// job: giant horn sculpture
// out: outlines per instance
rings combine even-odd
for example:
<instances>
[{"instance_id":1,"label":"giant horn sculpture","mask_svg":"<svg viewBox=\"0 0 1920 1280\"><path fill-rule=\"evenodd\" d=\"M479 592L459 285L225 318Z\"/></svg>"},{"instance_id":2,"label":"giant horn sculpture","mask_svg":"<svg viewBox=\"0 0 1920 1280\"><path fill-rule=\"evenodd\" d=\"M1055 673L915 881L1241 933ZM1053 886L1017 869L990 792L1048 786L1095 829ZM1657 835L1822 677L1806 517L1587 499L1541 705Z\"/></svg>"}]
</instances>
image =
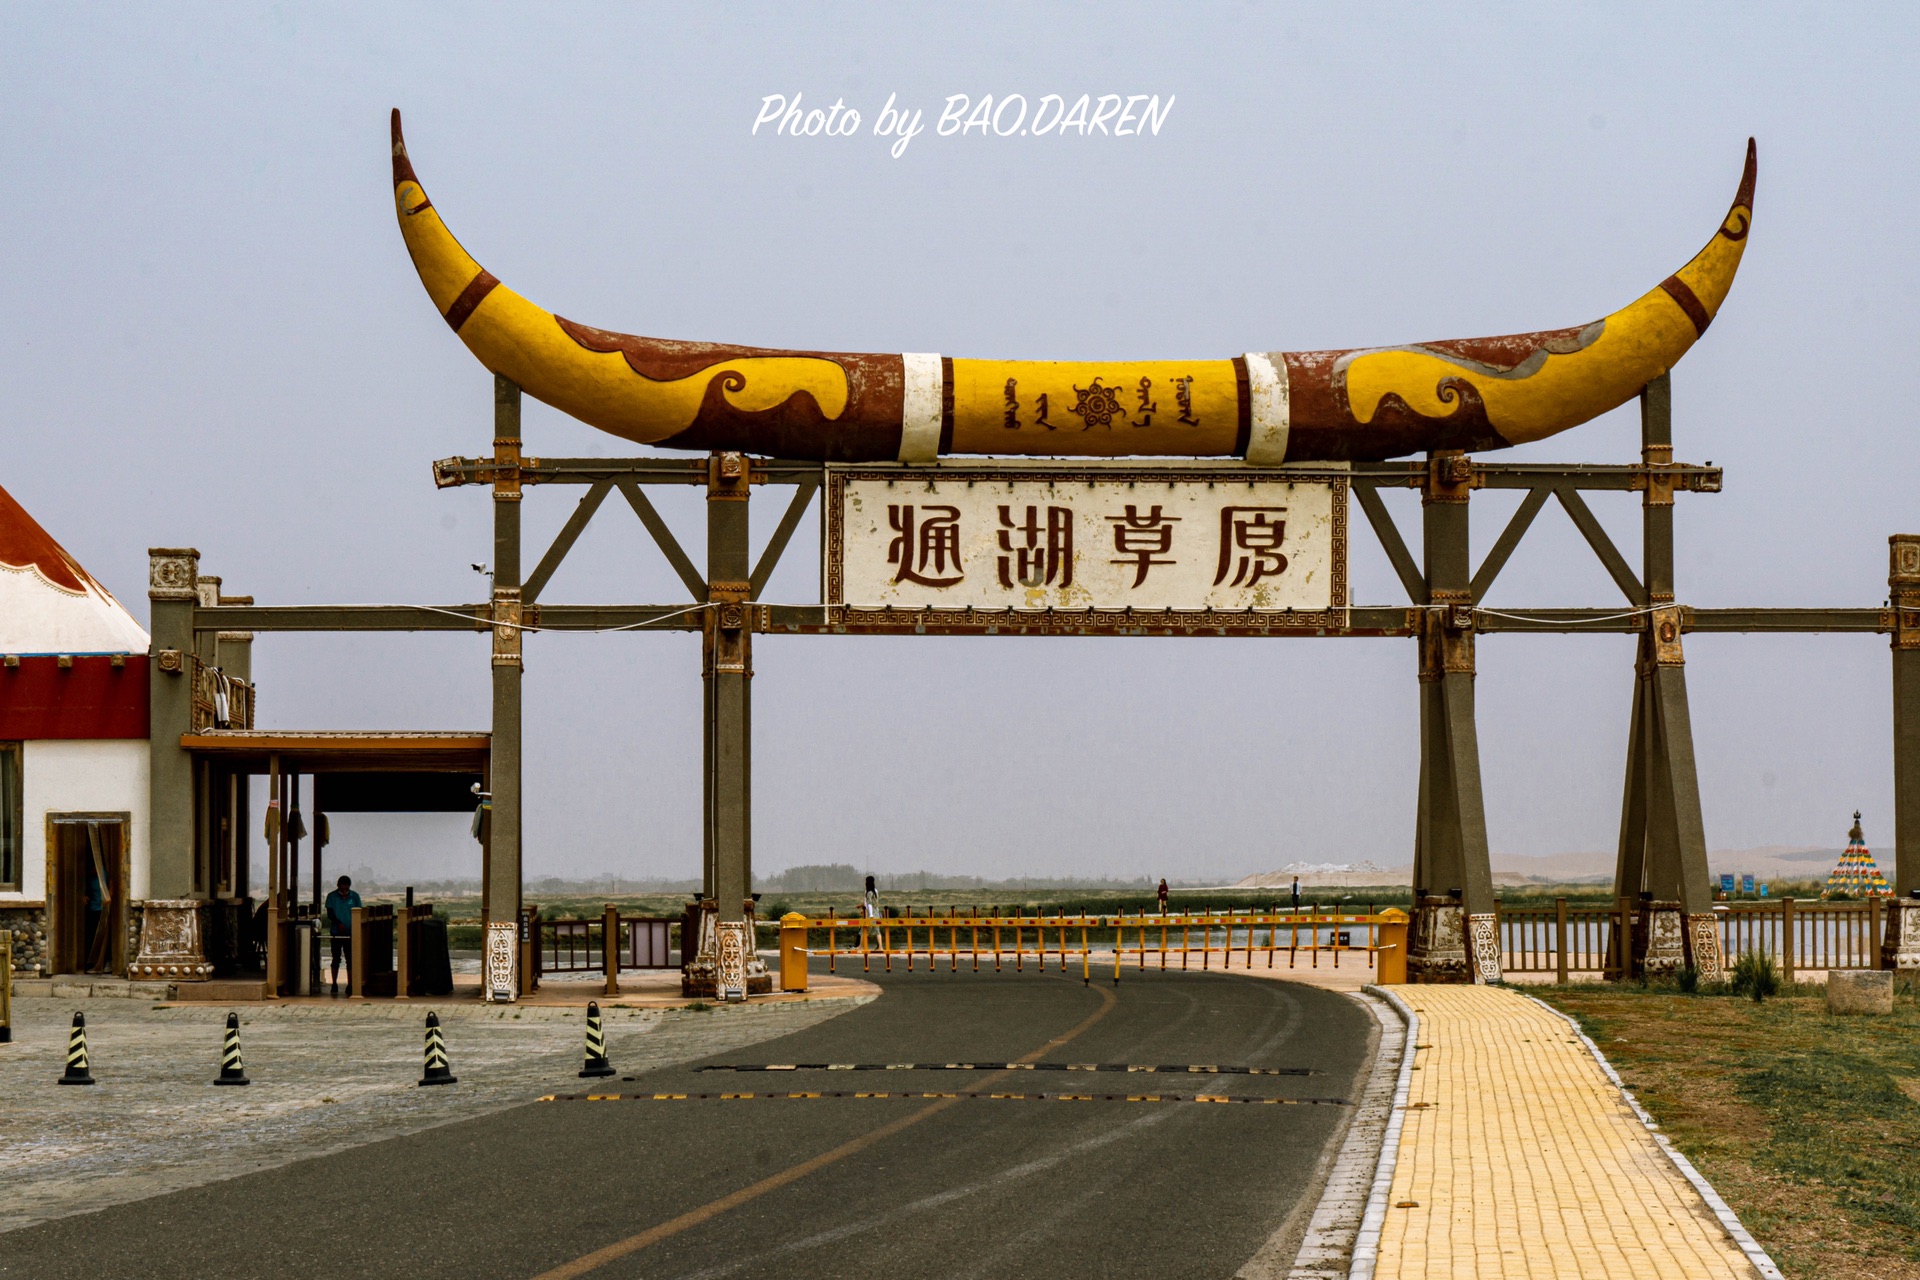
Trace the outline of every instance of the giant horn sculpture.
<instances>
[{"instance_id":1,"label":"giant horn sculpture","mask_svg":"<svg viewBox=\"0 0 1920 1280\"><path fill-rule=\"evenodd\" d=\"M1435 449L1489 450L1542 439L1616 408L1669 368L1704 334L1733 284L1750 225L1757 162L1752 140L1734 203L1709 243L1684 267L1628 306L1584 326L1516 335L1353 350L1251 353L1227 359L1104 362L969 360L930 354L836 354L638 337L579 324L542 309L497 281L451 235L409 163L397 109L392 116L392 165L397 215L406 246L436 309L482 364L558 410L635 443L693 450L737 450L797 460L928 462L942 454L1233 457L1266 467L1286 462L1370 461Z\"/></svg>"}]
</instances>

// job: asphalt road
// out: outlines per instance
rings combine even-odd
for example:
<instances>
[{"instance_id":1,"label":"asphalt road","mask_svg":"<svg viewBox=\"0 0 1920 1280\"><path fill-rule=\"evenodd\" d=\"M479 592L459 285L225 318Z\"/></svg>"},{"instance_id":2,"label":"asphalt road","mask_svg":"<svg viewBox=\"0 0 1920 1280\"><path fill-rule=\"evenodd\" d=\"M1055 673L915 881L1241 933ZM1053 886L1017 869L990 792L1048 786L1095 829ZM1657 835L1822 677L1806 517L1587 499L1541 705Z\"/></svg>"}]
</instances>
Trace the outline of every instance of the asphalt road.
<instances>
[{"instance_id":1,"label":"asphalt road","mask_svg":"<svg viewBox=\"0 0 1920 1280\"><path fill-rule=\"evenodd\" d=\"M1313 1170L1347 1110L1338 1106L897 1098L541 1102L242 1177L0 1235L0 1275L59 1277L472 1276L676 1280L767 1277L1230 1277L1288 1221L1303 1228ZM1173 1094L1357 1099L1372 1019L1335 993L1244 977L1151 972L1085 986L1072 975L879 974L885 997L820 1025L714 1059L728 1063L1073 1062L1310 1068L1307 1076L1199 1076L1033 1071L697 1072L693 1063L626 1080L554 1079L555 1093L836 1091Z\"/></svg>"}]
</instances>

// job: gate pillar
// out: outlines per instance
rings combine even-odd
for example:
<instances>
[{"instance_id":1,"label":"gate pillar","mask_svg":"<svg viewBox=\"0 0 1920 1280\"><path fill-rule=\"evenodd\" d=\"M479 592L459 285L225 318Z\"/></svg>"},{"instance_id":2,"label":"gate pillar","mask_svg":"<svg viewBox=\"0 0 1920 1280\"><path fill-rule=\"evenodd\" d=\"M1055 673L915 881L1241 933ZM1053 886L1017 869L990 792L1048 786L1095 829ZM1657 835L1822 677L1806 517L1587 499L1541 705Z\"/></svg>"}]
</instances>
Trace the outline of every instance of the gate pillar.
<instances>
[{"instance_id":1,"label":"gate pillar","mask_svg":"<svg viewBox=\"0 0 1920 1280\"><path fill-rule=\"evenodd\" d=\"M1717 981L1724 971L1715 916L1686 684L1683 645L1684 611L1675 602L1670 378L1664 374L1642 389L1642 464L1648 469L1643 488L1643 627L1640 634L1614 893L1638 904L1639 918L1622 953L1631 959L1621 976L1637 971L1669 972L1690 964L1705 981Z\"/></svg>"},{"instance_id":2,"label":"gate pillar","mask_svg":"<svg viewBox=\"0 0 1920 1280\"><path fill-rule=\"evenodd\" d=\"M1426 604L1419 642L1421 757L1414 871L1414 917L1408 956L1411 981L1500 981L1500 948L1493 896L1474 706L1475 649L1468 534L1468 500L1472 482L1472 462L1459 450L1430 454L1422 508Z\"/></svg>"},{"instance_id":3,"label":"gate pillar","mask_svg":"<svg viewBox=\"0 0 1920 1280\"><path fill-rule=\"evenodd\" d=\"M1882 960L1885 968L1920 969L1920 535L1907 534L1890 537L1890 606L1893 612L1892 653L1894 708L1895 845L1894 888L1897 898L1888 913Z\"/></svg>"},{"instance_id":4,"label":"gate pillar","mask_svg":"<svg viewBox=\"0 0 1920 1280\"><path fill-rule=\"evenodd\" d=\"M773 976L755 953L751 865L751 816L750 699L752 622L748 498L753 480L751 459L739 452L711 454L708 467L708 567L707 602L702 633L703 679L703 897L699 937L683 970L683 994L724 998L771 992Z\"/></svg>"},{"instance_id":5,"label":"gate pillar","mask_svg":"<svg viewBox=\"0 0 1920 1280\"><path fill-rule=\"evenodd\" d=\"M513 1002L523 990L519 924L522 894L521 775L523 644L520 563L521 505L521 389L508 379L496 375L493 497L494 537L491 618L492 721L488 784L492 802L487 827L485 882L485 937L482 963L484 1000Z\"/></svg>"}]
</instances>

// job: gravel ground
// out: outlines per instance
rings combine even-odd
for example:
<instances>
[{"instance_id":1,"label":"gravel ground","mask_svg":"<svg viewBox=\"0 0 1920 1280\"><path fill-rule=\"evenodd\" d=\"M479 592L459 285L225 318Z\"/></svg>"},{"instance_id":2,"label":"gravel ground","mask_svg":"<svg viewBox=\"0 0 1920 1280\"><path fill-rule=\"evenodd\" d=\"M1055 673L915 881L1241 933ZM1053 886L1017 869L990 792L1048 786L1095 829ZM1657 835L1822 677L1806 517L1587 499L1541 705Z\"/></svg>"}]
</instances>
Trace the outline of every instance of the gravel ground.
<instances>
[{"instance_id":1,"label":"gravel ground","mask_svg":"<svg viewBox=\"0 0 1920 1280\"><path fill-rule=\"evenodd\" d=\"M439 1009L456 1086L419 1089L426 1001L404 1006L248 1008L241 1013L242 1046L250 1087L213 1088L227 1009L160 1007L127 1000L85 1000L94 1087L59 1087L75 1002L23 998L14 1004L14 1042L0 1048L0 1231L191 1187L523 1104L557 1088L578 1089L585 1016L580 1009L456 1006ZM798 1031L867 1002L866 996L717 1008L609 1011L606 1022L609 1057L623 1075L689 1061ZM326 1202L328 1187L315 1186L316 1213Z\"/></svg>"}]
</instances>

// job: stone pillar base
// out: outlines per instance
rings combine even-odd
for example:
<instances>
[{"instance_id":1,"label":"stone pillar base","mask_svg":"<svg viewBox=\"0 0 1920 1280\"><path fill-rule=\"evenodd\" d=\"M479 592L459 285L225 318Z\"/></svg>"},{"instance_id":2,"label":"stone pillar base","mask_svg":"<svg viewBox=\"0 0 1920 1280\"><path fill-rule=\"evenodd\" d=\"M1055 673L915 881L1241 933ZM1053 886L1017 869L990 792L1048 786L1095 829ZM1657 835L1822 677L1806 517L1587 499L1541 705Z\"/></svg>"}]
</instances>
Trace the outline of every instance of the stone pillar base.
<instances>
[{"instance_id":1,"label":"stone pillar base","mask_svg":"<svg viewBox=\"0 0 1920 1280\"><path fill-rule=\"evenodd\" d=\"M138 956L127 966L130 980L205 981L212 977L213 967L206 955L202 925L202 910L208 904L195 900L147 900L142 904L142 924Z\"/></svg>"},{"instance_id":2,"label":"stone pillar base","mask_svg":"<svg viewBox=\"0 0 1920 1280\"><path fill-rule=\"evenodd\" d=\"M1903 970L1920 970L1920 899L1911 897L1893 900L1888 903L1881 962L1882 969Z\"/></svg>"},{"instance_id":3,"label":"stone pillar base","mask_svg":"<svg viewBox=\"0 0 1920 1280\"><path fill-rule=\"evenodd\" d=\"M1462 983L1470 980L1461 903L1450 897L1422 896L1415 902L1408 954L1408 981L1416 983Z\"/></svg>"},{"instance_id":4,"label":"stone pillar base","mask_svg":"<svg viewBox=\"0 0 1920 1280\"><path fill-rule=\"evenodd\" d=\"M756 954L754 922L750 915L745 921L720 922L717 901L708 899L699 904L698 942L683 965L682 994L686 998L723 999L766 994L773 992L773 976L762 957Z\"/></svg>"},{"instance_id":5,"label":"stone pillar base","mask_svg":"<svg viewBox=\"0 0 1920 1280\"><path fill-rule=\"evenodd\" d=\"M1637 972L1649 974L1673 974L1687 964L1687 945L1684 916L1679 902L1644 900L1639 903L1632 939Z\"/></svg>"},{"instance_id":6,"label":"stone pillar base","mask_svg":"<svg viewBox=\"0 0 1920 1280\"><path fill-rule=\"evenodd\" d=\"M1500 983L1503 979L1498 921L1494 913L1477 913L1466 916L1467 938L1471 948L1472 980L1475 984Z\"/></svg>"},{"instance_id":7,"label":"stone pillar base","mask_svg":"<svg viewBox=\"0 0 1920 1280\"><path fill-rule=\"evenodd\" d=\"M1701 983L1717 983L1727 978L1717 917L1711 912L1686 917L1688 959Z\"/></svg>"},{"instance_id":8,"label":"stone pillar base","mask_svg":"<svg viewBox=\"0 0 1920 1280\"><path fill-rule=\"evenodd\" d=\"M518 952L519 932L515 923L506 921L490 921L486 928L482 957L482 999L487 1002L514 1003L518 995Z\"/></svg>"}]
</instances>

